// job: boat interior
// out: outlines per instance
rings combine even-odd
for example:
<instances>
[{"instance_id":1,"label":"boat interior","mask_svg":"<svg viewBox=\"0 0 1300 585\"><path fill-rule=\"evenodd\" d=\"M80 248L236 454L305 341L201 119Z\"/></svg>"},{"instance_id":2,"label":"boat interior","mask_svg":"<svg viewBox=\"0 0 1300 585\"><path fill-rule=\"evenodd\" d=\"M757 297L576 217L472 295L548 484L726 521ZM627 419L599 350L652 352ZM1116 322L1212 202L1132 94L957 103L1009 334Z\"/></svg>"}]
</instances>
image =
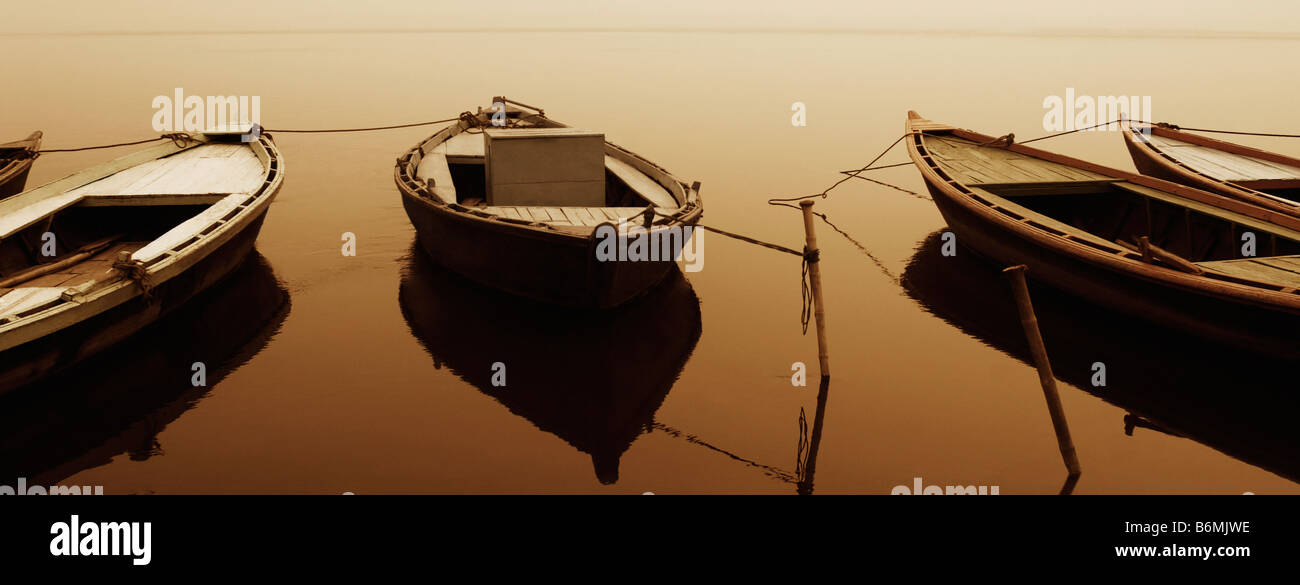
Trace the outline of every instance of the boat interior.
<instances>
[{"instance_id":1,"label":"boat interior","mask_svg":"<svg viewBox=\"0 0 1300 585\"><path fill-rule=\"evenodd\" d=\"M1212 178L1294 201L1300 201L1300 167L1195 144L1154 133L1133 132L1135 139L1147 141L1157 150L1165 153L1193 171Z\"/></svg>"},{"instance_id":2,"label":"boat interior","mask_svg":"<svg viewBox=\"0 0 1300 585\"><path fill-rule=\"evenodd\" d=\"M603 223L629 219L644 213L648 206L654 206L659 212L671 213L681 206L680 186L662 184L649 174L647 164L608 144L604 146L603 201L598 205L566 198L568 194L559 191L551 205L490 205L487 183L487 158L484 131L476 129L468 129L455 134L427 152L419 159L415 174L417 179L433 186L432 191L443 201L477 209L490 214L512 219L542 223L557 227L589 230Z\"/></svg>"},{"instance_id":3,"label":"boat interior","mask_svg":"<svg viewBox=\"0 0 1300 585\"><path fill-rule=\"evenodd\" d=\"M1283 289L1300 287L1300 232L1184 197L1079 168L1023 155L1000 147L983 145L954 136L925 134L923 144L941 169L970 190L973 196L1013 219L1111 251L1116 243L1132 249L1143 235L1155 246L1207 270L1250 281L1268 283ZM1243 257L1243 237L1254 234L1255 257Z\"/></svg>"},{"instance_id":4,"label":"boat interior","mask_svg":"<svg viewBox=\"0 0 1300 585\"><path fill-rule=\"evenodd\" d=\"M129 167L85 183L59 181L0 202L0 324L37 312L57 301L69 289L86 290L98 283L117 279L120 273L112 265L123 251L147 265L180 251L223 224L251 202L266 180L266 168L253 148L241 143L208 143Z\"/></svg>"}]
</instances>

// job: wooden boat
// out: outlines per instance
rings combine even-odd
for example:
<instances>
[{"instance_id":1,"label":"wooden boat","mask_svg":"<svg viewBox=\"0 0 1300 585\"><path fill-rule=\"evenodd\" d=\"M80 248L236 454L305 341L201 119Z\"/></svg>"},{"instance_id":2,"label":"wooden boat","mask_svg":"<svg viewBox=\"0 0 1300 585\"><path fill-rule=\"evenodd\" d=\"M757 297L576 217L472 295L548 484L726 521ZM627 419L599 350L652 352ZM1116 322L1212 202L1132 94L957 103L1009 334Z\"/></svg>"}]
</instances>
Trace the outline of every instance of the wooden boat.
<instances>
[{"instance_id":1,"label":"wooden boat","mask_svg":"<svg viewBox=\"0 0 1300 585\"><path fill-rule=\"evenodd\" d=\"M1031 283L1034 308L1054 374L1063 382L1123 410L1115 413L1114 432L1141 433L1140 429L1162 431L1196 441L1232 457L1300 482L1300 427L1294 423L1294 413L1300 410L1300 395L1279 380L1290 379L1297 362L1261 356L1255 351L1230 347L1124 315L1051 288ZM977 340L1032 367L1031 353L1000 263L991 263L968 253L946 258L942 253L944 230L937 231L922 241L899 279L904 291L929 312ZM1104 362L1108 374L1106 387L1093 387L1093 363ZM1036 382L1027 370L1023 382L1027 388ZM1056 449L1054 441L1043 449Z\"/></svg>"},{"instance_id":2,"label":"wooden boat","mask_svg":"<svg viewBox=\"0 0 1300 585\"><path fill-rule=\"evenodd\" d=\"M27 177L34 160L38 157L43 135L41 131L36 131L23 140L0 144L0 200L22 191L25 185Z\"/></svg>"},{"instance_id":3,"label":"wooden boat","mask_svg":"<svg viewBox=\"0 0 1300 585\"><path fill-rule=\"evenodd\" d=\"M138 462L160 454L159 436L173 422L197 407L229 376L267 345L292 310L289 294L266 260L255 249L229 276L139 334L87 360L20 391L0 397L0 476L27 478L30 485L58 485L75 474L103 465L124 454ZM205 387L191 384L192 365L199 358L207 364Z\"/></svg>"},{"instance_id":4,"label":"wooden boat","mask_svg":"<svg viewBox=\"0 0 1300 585\"><path fill-rule=\"evenodd\" d=\"M604 139L600 134L578 131L546 117L542 110L494 97L498 110L480 108L426 139L398 159L394 175L407 213L416 230L421 246L435 262L477 282L521 296L568 307L611 308L642 294L669 274L680 246L658 261L602 261L595 252L602 225L640 224L650 211L653 231L663 235L695 224L703 212L698 183L688 185L653 163Z\"/></svg>"},{"instance_id":5,"label":"wooden boat","mask_svg":"<svg viewBox=\"0 0 1300 585\"><path fill-rule=\"evenodd\" d=\"M1127 148L1136 167L1143 174L1210 191L1288 214L1300 216L1300 159L1215 139L1184 131L1168 125L1126 122L1121 127Z\"/></svg>"},{"instance_id":6,"label":"wooden boat","mask_svg":"<svg viewBox=\"0 0 1300 585\"><path fill-rule=\"evenodd\" d=\"M1129 314L1264 351L1294 352L1300 304L1300 218L1202 190L1110 168L923 119L914 112L908 112L908 151L948 225L962 244L1005 265L1027 264L1030 277ZM1254 250L1248 250L1243 240L1253 242Z\"/></svg>"},{"instance_id":7,"label":"wooden boat","mask_svg":"<svg viewBox=\"0 0 1300 585\"><path fill-rule=\"evenodd\" d=\"M590 456L597 479L604 485L617 482L621 456L654 423L654 415L672 388L693 351L702 331L699 300L679 269L674 266L663 283L641 297L609 311L591 312L544 305L479 285L436 265L414 245L407 265L403 268L398 301L408 325L439 367L444 367L517 415ZM506 364L506 387L493 386L494 362Z\"/></svg>"},{"instance_id":8,"label":"wooden boat","mask_svg":"<svg viewBox=\"0 0 1300 585\"><path fill-rule=\"evenodd\" d=\"M283 160L268 135L243 143L238 133L210 133L170 141L85 170L0 201L0 393L23 386L95 354L162 317L230 272L251 250L267 210L283 181Z\"/></svg>"}]
</instances>

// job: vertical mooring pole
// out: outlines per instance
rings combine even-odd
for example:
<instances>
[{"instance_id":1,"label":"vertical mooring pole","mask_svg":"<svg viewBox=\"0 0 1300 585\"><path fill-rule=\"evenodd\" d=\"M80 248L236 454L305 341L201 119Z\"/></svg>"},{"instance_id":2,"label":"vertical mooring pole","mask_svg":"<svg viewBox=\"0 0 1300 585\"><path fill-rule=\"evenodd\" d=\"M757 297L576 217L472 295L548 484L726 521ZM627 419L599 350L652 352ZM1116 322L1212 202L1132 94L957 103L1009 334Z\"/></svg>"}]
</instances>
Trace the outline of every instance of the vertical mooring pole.
<instances>
[{"instance_id":1,"label":"vertical mooring pole","mask_svg":"<svg viewBox=\"0 0 1300 585\"><path fill-rule=\"evenodd\" d=\"M813 201L806 199L800 202L806 236L805 260L808 264L811 291L814 303L814 313L819 353L819 364L822 380L830 378L829 360L825 327L825 316L820 274L820 265L817 244L814 227Z\"/></svg>"},{"instance_id":2,"label":"vertical mooring pole","mask_svg":"<svg viewBox=\"0 0 1300 585\"><path fill-rule=\"evenodd\" d=\"M1081 472L1075 448L1072 441L1049 360L1032 305L1025 277L1027 268L1024 264L1003 269L1010 281L1023 328L1030 348L1032 358L1037 369L1060 450L1067 470L1072 475L1077 475Z\"/></svg>"}]
</instances>

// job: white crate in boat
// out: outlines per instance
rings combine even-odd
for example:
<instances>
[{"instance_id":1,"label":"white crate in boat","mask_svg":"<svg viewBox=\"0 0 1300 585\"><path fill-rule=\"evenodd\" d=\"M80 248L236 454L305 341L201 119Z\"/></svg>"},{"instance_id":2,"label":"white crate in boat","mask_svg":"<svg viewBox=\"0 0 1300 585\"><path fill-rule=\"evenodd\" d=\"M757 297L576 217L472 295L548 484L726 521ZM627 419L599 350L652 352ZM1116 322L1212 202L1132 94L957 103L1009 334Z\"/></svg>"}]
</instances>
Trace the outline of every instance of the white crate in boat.
<instances>
[{"instance_id":1,"label":"white crate in boat","mask_svg":"<svg viewBox=\"0 0 1300 585\"><path fill-rule=\"evenodd\" d=\"M603 133L567 128L541 129L487 129L485 133L487 204L493 206L537 206L602 207L605 203L604 137Z\"/></svg>"}]
</instances>

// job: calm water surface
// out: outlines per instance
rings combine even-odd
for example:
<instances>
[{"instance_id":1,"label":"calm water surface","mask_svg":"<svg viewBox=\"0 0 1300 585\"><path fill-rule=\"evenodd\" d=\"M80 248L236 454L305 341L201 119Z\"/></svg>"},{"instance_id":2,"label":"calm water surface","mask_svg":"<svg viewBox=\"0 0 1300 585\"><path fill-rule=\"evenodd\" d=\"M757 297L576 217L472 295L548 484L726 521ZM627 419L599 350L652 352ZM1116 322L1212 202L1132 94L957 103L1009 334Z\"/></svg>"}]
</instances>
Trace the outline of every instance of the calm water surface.
<instances>
[{"instance_id":1,"label":"calm water surface","mask_svg":"<svg viewBox=\"0 0 1300 585\"><path fill-rule=\"evenodd\" d=\"M816 338L801 335L798 260L708 234L704 267L629 310L603 319L569 319L485 294L421 260L392 179L393 159L430 132L430 128L341 135L277 135L289 175L258 240L259 256L201 302L110 357L6 407L1 478L21 475L52 483L103 485L109 493L461 493L465 492L794 493L801 410L813 425L818 389L790 387L791 362L816 363ZM1300 129L1294 76L1277 76L1276 56L1295 52L1294 41L746 33L443 33L0 37L9 65L0 103L0 139L43 129L49 149L151 137L152 98L180 87L194 95L260 95L264 125L274 128L352 127L448 118L501 94L544 107L557 120L594 129L690 180L702 180L707 223L797 248L803 234L797 213L764 205L766 198L821 191L842 170L862 165L901 134L906 110L995 135L1038 136L1047 95L1152 95L1153 118L1204 127L1268 130ZM931 203L857 180L817 206L879 258L881 267L846 240L820 225L833 377L823 418L814 485L816 493L885 493L920 476L928 484L998 485L1002 493L1055 493L1066 478L1045 407L998 270L961 250L955 260L939 256L936 233L945 225ZM1044 291L1034 291L1084 472L1075 493L1297 493L1299 440L1288 415L1300 409L1281 365L1195 343ZM1042 146L1131 170L1119 134L1098 131L1055 140ZM121 153L101 151L43 156L32 172L31 187ZM509 388L494 392L482 375L493 360L511 364ZM190 361L217 363L206 389L188 388ZM876 176L919 192L923 187L914 169L901 167ZM1110 365L1108 388L1092 391L1086 373L1093 360ZM358 235L357 257L339 254L342 232ZM791 103L807 104L807 127L791 127ZM1239 84L1208 80L1202 73L1226 69ZM1294 144L1252 141L1294 155ZM898 150L882 162L907 160Z\"/></svg>"}]
</instances>

